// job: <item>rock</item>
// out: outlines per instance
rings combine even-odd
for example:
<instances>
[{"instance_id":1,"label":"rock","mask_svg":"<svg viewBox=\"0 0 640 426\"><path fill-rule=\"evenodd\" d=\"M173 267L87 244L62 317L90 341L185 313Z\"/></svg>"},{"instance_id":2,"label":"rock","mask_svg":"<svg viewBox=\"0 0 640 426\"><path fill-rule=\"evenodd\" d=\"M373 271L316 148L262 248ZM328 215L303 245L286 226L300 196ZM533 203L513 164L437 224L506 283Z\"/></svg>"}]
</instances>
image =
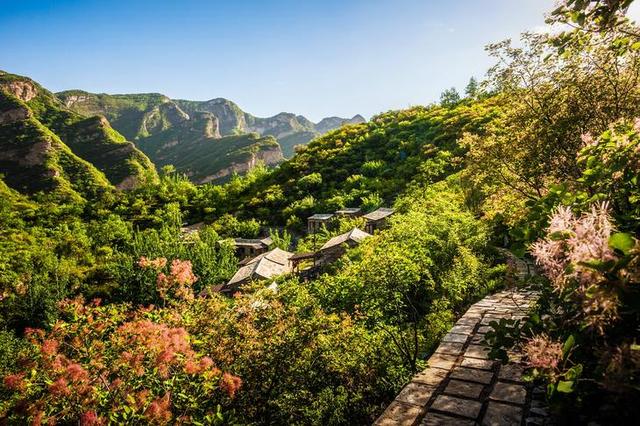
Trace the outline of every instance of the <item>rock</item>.
<instances>
[{"instance_id":1,"label":"rock","mask_svg":"<svg viewBox=\"0 0 640 426\"><path fill-rule=\"evenodd\" d=\"M9 124L15 123L15 122L27 119L30 115L29 111L25 108L16 108L6 111L0 112L0 125Z\"/></svg>"},{"instance_id":2,"label":"rock","mask_svg":"<svg viewBox=\"0 0 640 426\"><path fill-rule=\"evenodd\" d=\"M22 101L27 102L34 98L38 93L36 86L32 82L25 80L18 80L12 81L4 82L0 84L0 89L1 89L13 95Z\"/></svg>"}]
</instances>

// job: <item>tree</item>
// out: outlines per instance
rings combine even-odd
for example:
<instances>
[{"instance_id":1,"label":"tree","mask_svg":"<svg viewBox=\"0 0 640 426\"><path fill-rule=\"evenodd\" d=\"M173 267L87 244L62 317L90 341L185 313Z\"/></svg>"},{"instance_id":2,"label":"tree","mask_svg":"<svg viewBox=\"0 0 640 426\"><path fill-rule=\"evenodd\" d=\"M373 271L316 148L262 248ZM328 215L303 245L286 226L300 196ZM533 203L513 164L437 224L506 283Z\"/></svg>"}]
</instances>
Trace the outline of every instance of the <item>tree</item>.
<instances>
[{"instance_id":1,"label":"tree","mask_svg":"<svg viewBox=\"0 0 640 426\"><path fill-rule=\"evenodd\" d=\"M610 49L608 43L620 34L614 33L593 36L588 45L560 54L550 43L549 36L537 34L523 34L522 39L524 47L514 47L509 40L492 45L487 49L499 62L489 72L491 85L500 92L497 99L503 111L498 120L488 126L488 134L479 137L467 136L465 140L469 149L466 176L483 186L488 197L493 197L508 188L509 196L503 197L507 205L515 206L515 210L524 211L521 204L508 197L515 197L521 200L536 200L543 196L555 181L574 181L580 177L580 168L575 160L587 134L600 134L619 119L632 119L640 113L640 51L630 50L621 55Z\"/></svg>"},{"instance_id":2,"label":"tree","mask_svg":"<svg viewBox=\"0 0 640 426\"><path fill-rule=\"evenodd\" d=\"M565 0L547 17L547 23L552 25L558 24L563 28L570 28L554 35L551 40L560 52L576 48L576 44L583 44L589 42L592 36L600 34L617 33L616 37L608 45L621 53L629 49L634 50L640 49L640 32L626 15L629 8L634 0Z\"/></svg>"},{"instance_id":3,"label":"tree","mask_svg":"<svg viewBox=\"0 0 640 426\"><path fill-rule=\"evenodd\" d=\"M440 98L440 105L448 108L455 107L461 100L460 96L456 89L453 87L442 92Z\"/></svg>"},{"instance_id":4,"label":"tree","mask_svg":"<svg viewBox=\"0 0 640 426\"><path fill-rule=\"evenodd\" d=\"M465 93L468 98L473 99L477 99L480 93L480 89L479 85L477 81L474 77L471 77L465 89Z\"/></svg>"}]
</instances>

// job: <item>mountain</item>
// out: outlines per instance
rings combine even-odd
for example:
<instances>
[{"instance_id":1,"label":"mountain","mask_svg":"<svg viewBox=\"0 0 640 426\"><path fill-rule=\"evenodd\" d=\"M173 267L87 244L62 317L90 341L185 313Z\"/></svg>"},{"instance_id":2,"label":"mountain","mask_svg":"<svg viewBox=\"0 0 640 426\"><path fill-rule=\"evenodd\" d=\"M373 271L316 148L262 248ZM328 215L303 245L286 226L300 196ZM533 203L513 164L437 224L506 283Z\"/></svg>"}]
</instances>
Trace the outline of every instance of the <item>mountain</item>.
<instances>
[{"instance_id":1,"label":"mountain","mask_svg":"<svg viewBox=\"0 0 640 426\"><path fill-rule=\"evenodd\" d=\"M154 162L157 166L172 165L179 171L186 174L195 183L205 183L220 180L234 173L245 173L254 167L260 162L267 165L279 164L283 159L282 152L276 140L272 136L261 137L255 133L244 134L233 136L220 137L217 128L217 120L211 113L195 113L193 118L181 124L148 137L139 139L137 144Z\"/></svg>"},{"instance_id":2,"label":"mountain","mask_svg":"<svg viewBox=\"0 0 640 426\"><path fill-rule=\"evenodd\" d=\"M302 115L283 112L271 117L265 118L256 117L243 111L240 107L231 101L223 98L218 98L202 102L198 101L176 100L177 105L189 114L198 111L205 111L210 112L220 119L220 132L224 135L255 132L263 136L273 136L278 140L285 158L293 157L295 145L305 145L316 137L340 127L344 124L355 124L367 121L361 115L357 115L350 119L335 117L326 118L315 124Z\"/></svg>"},{"instance_id":3,"label":"mountain","mask_svg":"<svg viewBox=\"0 0 640 426\"><path fill-rule=\"evenodd\" d=\"M13 188L29 193L41 191L52 191L71 196L85 196L92 197L115 186L122 189L132 188L143 180L155 177L155 168L149 159L130 142L112 128L104 117L87 117L67 109L53 94L29 78L0 71L0 167L6 183Z\"/></svg>"},{"instance_id":4,"label":"mountain","mask_svg":"<svg viewBox=\"0 0 640 426\"><path fill-rule=\"evenodd\" d=\"M483 135L488 125L500 111L499 101L492 98L471 103L462 103L453 108L439 106L421 107L383 113L366 122L343 127L315 139L298 150L292 158L285 161L277 168L253 181L240 192L231 191L231 196L217 200L217 215L229 213L241 219L254 219L268 223L302 229L306 223L306 218L315 213L333 212L344 207L360 207L365 211L370 211L380 206L389 205L415 181L427 182L436 181L460 169L466 149L458 141L467 133Z\"/></svg>"},{"instance_id":5,"label":"mountain","mask_svg":"<svg viewBox=\"0 0 640 426\"><path fill-rule=\"evenodd\" d=\"M330 131L340 127L346 124L357 124L366 122L365 118L358 114L350 119L346 119L338 117L328 117L323 119L317 124L315 126L316 131L320 133L326 133Z\"/></svg>"},{"instance_id":6,"label":"mountain","mask_svg":"<svg viewBox=\"0 0 640 426\"><path fill-rule=\"evenodd\" d=\"M303 116L284 112L268 118L256 117L244 111L232 101L222 98L218 98L205 101L173 100L161 94L128 94L120 95L94 94L78 90L59 92L57 95L67 107L84 114L101 114L107 117L114 127L129 139L134 141L157 134L190 119L197 113L206 112L212 114L217 120L217 129L221 137L253 133L263 136L272 136L277 139L285 159L293 156L295 145L303 145L315 138L344 124L353 124L367 121L362 116L357 115L350 119L335 117L326 118L315 124Z\"/></svg>"}]
</instances>

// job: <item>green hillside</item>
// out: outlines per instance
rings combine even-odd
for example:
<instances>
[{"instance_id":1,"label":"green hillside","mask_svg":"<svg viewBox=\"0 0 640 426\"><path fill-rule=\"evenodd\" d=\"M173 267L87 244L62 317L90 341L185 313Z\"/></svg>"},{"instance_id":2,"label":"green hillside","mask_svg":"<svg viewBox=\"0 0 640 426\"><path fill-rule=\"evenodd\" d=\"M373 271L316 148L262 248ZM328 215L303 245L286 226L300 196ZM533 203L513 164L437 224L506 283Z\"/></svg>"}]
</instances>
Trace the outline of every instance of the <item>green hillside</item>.
<instances>
[{"instance_id":1,"label":"green hillside","mask_svg":"<svg viewBox=\"0 0 640 426\"><path fill-rule=\"evenodd\" d=\"M272 137L261 137L254 133L235 136L218 137L212 133L214 117L205 113L198 113L195 118L183 124L138 140L137 144L141 150L147 154L157 166L173 165L178 172L186 174L191 180L197 183L202 183L220 180L234 173L243 173L249 170L259 163L270 165L276 164L283 159L278 142Z\"/></svg>"},{"instance_id":2,"label":"green hillside","mask_svg":"<svg viewBox=\"0 0 640 426\"><path fill-rule=\"evenodd\" d=\"M0 165L4 181L11 187L26 193L33 193L42 191L53 192L64 198L69 197L78 199L83 196L94 198L101 192L108 190L112 187L103 174L92 165L75 154L50 130L35 117L25 102L5 92L0 92L0 141L1 148Z\"/></svg>"},{"instance_id":3,"label":"green hillside","mask_svg":"<svg viewBox=\"0 0 640 426\"><path fill-rule=\"evenodd\" d=\"M37 122L40 132L55 136L57 146L61 143L74 154L94 166L104 174L112 185L123 188L130 188L147 179L154 179L155 173L153 165L146 156L110 127L108 121L99 117L88 118L65 108L53 94L28 78L2 72L0 76L0 89L5 100L3 110L5 114L11 114L10 110L15 109L27 111L29 126L20 128L15 125L11 128L4 126L5 135L0 142L11 145L21 138L27 138L21 131L32 132L33 125ZM17 175L8 179L28 181L27 177L21 178ZM16 100L22 103L19 107L15 105Z\"/></svg>"},{"instance_id":4,"label":"green hillside","mask_svg":"<svg viewBox=\"0 0 640 426\"><path fill-rule=\"evenodd\" d=\"M174 124L171 120L172 116L163 114L164 110L161 107L170 100L162 94L146 94L118 95L94 94L79 90L71 90L55 94L67 107L83 115L102 115L106 117L116 130L129 140L133 140L167 128Z\"/></svg>"},{"instance_id":5,"label":"green hillside","mask_svg":"<svg viewBox=\"0 0 640 426\"><path fill-rule=\"evenodd\" d=\"M225 99L202 102L172 101L159 95L113 96L67 92L58 99L27 78L0 73L0 425L44 424L343 425L400 424L636 424L640 409L640 136L640 29L624 15L632 2L563 0L547 17L562 33L524 33L517 42L506 40L486 47L495 64L481 83L471 78L462 96L455 88L444 90L438 103L381 113L367 122L346 123L334 116L316 124L286 112L270 119L253 118ZM343 217L308 233L307 217L355 206L367 212L382 206L394 209L385 224L364 235L353 230L365 226L365 217ZM159 166L173 164L156 177L146 158L109 125L108 118L128 121L134 142ZM299 133L340 126L295 149L290 159L282 159L282 140L290 150ZM237 250L240 244L262 249L270 240L272 252L244 261ZM125 192L114 185L132 169L140 170L138 184ZM74 103L87 114L104 113L93 118L66 109ZM386 410L399 421L375 421ZM253 274L239 284L232 279L246 272Z\"/></svg>"},{"instance_id":6,"label":"green hillside","mask_svg":"<svg viewBox=\"0 0 640 426\"><path fill-rule=\"evenodd\" d=\"M453 108L437 106L419 107L408 110L388 112L372 118L368 123L345 126L317 139L298 151L293 158L281 164L277 169L250 182L238 193L233 193L228 200L218 200L214 203L221 211L283 224L303 223L313 212L332 212L343 207L362 207L366 210L392 202L412 181L427 182L436 181L460 169L465 150L458 142L465 132L482 133L486 125L499 115L500 110L498 100L493 98L481 101L467 101Z\"/></svg>"}]
</instances>

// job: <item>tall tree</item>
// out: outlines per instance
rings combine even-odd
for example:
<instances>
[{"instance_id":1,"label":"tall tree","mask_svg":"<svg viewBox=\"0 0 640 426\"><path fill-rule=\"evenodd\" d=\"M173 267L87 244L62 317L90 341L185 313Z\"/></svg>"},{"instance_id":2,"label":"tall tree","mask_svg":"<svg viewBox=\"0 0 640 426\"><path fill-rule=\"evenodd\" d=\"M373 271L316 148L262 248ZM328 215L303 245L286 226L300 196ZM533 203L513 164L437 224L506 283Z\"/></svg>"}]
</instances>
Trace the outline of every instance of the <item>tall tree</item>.
<instances>
[{"instance_id":1,"label":"tall tree","mask_svg":"<svg viewBox=\"0 0 640 426\"><path fill-rule=\"evenodd\" d=\"M461 100L461 98L457 90L453 87L446 90L441 94L440 99L440 104L445 107L452 107L457 105Z\"/></svg>"}]
</instances>

